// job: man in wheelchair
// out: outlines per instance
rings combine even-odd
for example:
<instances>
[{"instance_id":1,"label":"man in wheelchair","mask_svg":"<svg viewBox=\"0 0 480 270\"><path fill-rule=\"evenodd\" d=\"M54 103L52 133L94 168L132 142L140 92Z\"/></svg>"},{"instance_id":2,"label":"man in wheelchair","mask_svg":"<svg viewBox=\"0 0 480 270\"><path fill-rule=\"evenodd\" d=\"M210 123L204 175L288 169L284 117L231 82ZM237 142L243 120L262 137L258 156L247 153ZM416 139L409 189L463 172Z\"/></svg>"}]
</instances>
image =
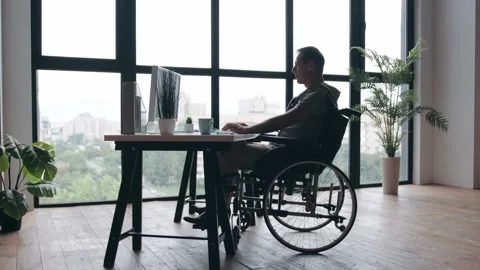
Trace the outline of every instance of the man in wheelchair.
<instances>
[{"instance_id":1,"label":"man in wheelchair","mask_svg":"<svg viewBox=\"0 0 480 270\"><path fill-rule=\"evenodd\" d=\"M274 132L278 132L278 136L306 140L314 140L319 137L324 125L327 112L333 109L337 109L337 102L340 95L340 90L324 82L323 72L325 60L321 52L313 46L298 49L294 67L293 66L292 71L295 76L297 83L305 85L306 90L301 93L290 101L288 105L285 113L271 118L257 124L249 126L243 123L227 123L222 129L241 134L261 134ZM241 169L252 169L256 162L269 151L277 147L277 143L269 143L269 144L250 142L240 142L233 145L230 151L218 152L218 160L221 174L225 177L225 184L233 183L234 178L225 176L231 175ZM185 221L197 224L203 223L204 219L204 209L196 211L201 214L197 217L184 217ZM226 196L227 208L231 200L231 192L227 192Z\"/></svg>"}]
</instances>

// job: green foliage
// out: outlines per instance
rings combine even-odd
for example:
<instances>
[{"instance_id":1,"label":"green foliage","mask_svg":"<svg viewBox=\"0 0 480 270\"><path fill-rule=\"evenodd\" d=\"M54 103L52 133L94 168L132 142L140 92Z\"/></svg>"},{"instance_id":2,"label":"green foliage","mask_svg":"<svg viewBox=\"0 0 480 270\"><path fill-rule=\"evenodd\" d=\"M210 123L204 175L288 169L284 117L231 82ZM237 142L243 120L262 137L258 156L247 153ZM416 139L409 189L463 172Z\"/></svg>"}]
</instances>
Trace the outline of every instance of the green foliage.
<instances>
[{"instance_id":1,"label":"green foliage","mask_svg":"<svg viewBox=\"0 0 480 270\"><path fill-rule=\"evenodd\" d=\"M8 187L0 173L0 177L4 190L0 192L0 206L7 215L18 220L27 212L28 206L23 191L26 190L34 196L43 197L53 197L56 193L56 185L52 182L56 176L57 170L55 159L56 154L53 146L44 142L36 142L31 145L22 144L16 139L9 135L5 135L4 144L1 149L0 164L0 171L8 174L9 183ZM18 172L12 176L12 159L18 161ZM25 179L27 180L26 187L20 191L19 188Z\"/></svg>"},{"instance_id":2,"label":"green foliage","mask_svg":"<svg viewBox=\"0 0 480 270\"><path fill-rule=\"evenodd\" d=\"M0 192L0 205L3 209L4 213L14 218L19 219L27 212L27 204L25 195L21 192L14 190L8 189Z\"/></svg>"},{"instance_id":3,"label":"green foliage","mask_svg":"<svg viewBox=\"0 0 480 270\"><path fill-rule=\"evenodd\" d=\"M187 117L186 122L188 124L192 124L192 122L193 122L191 117Z\"/></svg>"},{"instance_id":4,"label":"green foliage","mask_svg":"<svg viewBox=\"0 0 480 270\"><path fill-rule=\"evenodd\" d=\"M120 186L121 172L121 156L119 151L114 150L111 143L98 140L94 140L90 143L74 144L72 140L63 141L61 140L56 140L52 142L57 150L57 155L56 160L58 168L57 176L55 181L62 188L59 188L56 196L52 198L41 198L40 203L44 204L53 203L62 203L96 201L116 200ZM178 185L181 179L186 153L178 151L167 152L153 151L145 151L143 154L143 167L144 189L157 194L162 193L154 196L174 196L178 195ZM151 196L150 192L144 192L144 196Z\"/></svg>"},{"instance_id":5,"label":"green foliage","mask_svg":"<svg viewBox=\"0 0 480 270\"><path fill-rule=\"evenodd\" d=\"M380 76L374 76L360 69L350 69L350 81L355 88L359 90L369 90L371 95L365 99L365 104L359 104L353 108L359 111L364 115L370 118L372 126L380 129L377 133L383 148L388 157L394 157L400 146L403 136L407 133L401 131L401 126L416 115L425 113L425 120L434 127L446 132L448 129L448 121L444 115L431 107L419 104L414 88L402 91L402 87L406 87L413 79L413 74L411 71L411 67L419 58L420 53L428 48L426 44L422 39L416 45L409 53L406 60L392 58L386 55L380 55L376 51L359 47L352 47L352 50L356 50L362 53L362 56L372 61L380 70Z\"/></svg>"}]
</instances>

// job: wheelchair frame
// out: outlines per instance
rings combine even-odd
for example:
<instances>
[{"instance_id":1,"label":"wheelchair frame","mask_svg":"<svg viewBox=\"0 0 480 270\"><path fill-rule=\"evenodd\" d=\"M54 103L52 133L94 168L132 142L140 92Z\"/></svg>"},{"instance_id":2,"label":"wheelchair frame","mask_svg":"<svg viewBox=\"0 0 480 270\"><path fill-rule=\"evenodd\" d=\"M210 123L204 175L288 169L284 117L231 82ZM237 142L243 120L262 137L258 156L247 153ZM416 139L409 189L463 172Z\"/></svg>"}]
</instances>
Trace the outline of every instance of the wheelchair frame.
<instances>
[{"instance_id":1,"label":"wheelchair frame","mask_svg":"<svg viewBox=\"0 0 480 270\"><path fill-rule=\"evenodd\" d=\"M340 243L350 231L355 221L357 208L356 195L351 182L344 172L332 164L334 158L340 147L348 121L345 117L360 116L360 113L350 109L334 110L335 116L341 116L345 119L337 122L334 116L327 126L331 130L327 137L333 138L334 147L326 147L326 154L321 157L316 157L312 155L303 158L299 156L294 157L273 169L274 173L267 176L256 175L256 170L240 170L240 174L236 174L239 178L235 185L235 195L232 202L233 208L231 219L237 218L236 222L231 222L236 245L238 245L240 237L240 231L244 232L251 225L256 225L255 216L272 215L279 223L290 228L287 224L281 222L278 216L285 217L290 215L328 219L325 223L314 228L306 229L294 228L298 231L303 232L312 231L325 226L333 221L336 228L342 232L338 241L321 248L316 248L313 252L325 251ZM313 201L303 194L311 193L303 191L305 187L308 191L311 186L301 185L297 185L297 179L289 189L302 188L302 198L304 202L296 202L292 204L305 205L306 209L310 208L313 213L295 213L283 210L268 210L266 194L268 191L267 186L272 186L276 178L272 176L302 162L307 163L323 163L324 169L328 167L335 171L336 176L341 178L338 193L343 195L337 198L337 205L332 204L333 183L329 189L329 204L317 204L315 194ZM265 135L261 135L252 141L261 141L272 142L284 145L287 152L297 152L323 150L317 142L305 141L289 138ZM345 195L345 187L347 185L353 200L351 221L347 227L342 223L346 218L339 215L331 214L330 211L339 212L343 206ZM267 225L272 234L284 245L299 252L310 252L304 249L293 246L274 233L268 220ZM316 194L319 175L324 171L322 170L313 176L313 181L309 181L313 186L313 190ZM319 206L328 210L328 215L319 214L315 213L315 207Z\"/></svg>"},{"instance_id":2,"label":"wheelchair frame","mask_svg":"<svg viewBox=\"0 0 480 270\"><path fill-rule=\"evenodd\" d=\"M264 216L270 231L277 240L289 248L301 252L320 252L330 249L342 241L352 228L356 218L357 204L355 191L349 178L338 168L332 163L341 145L349 120L354 117L360 117L361 113L351 109L329 110L324 127L326 131L323 138L317 141L309 141L263 134L250 142L267 142L276 143L284 146L267 152L266 157L269 153L275 157L282 156L271 152L280 151L288 151L282 155L289 157L284 160L269 173L259 172L262 165L261 159L256 165L254 170L241 170L237 173L222 176L227 177L235 176L241 178L233 186L225 186L225 192L234 192L232 207L231 224L235 248L238 248L241 232L245 232L248 227L256 224L255 216ZM309 214L298 214L285 211L269 211L266 205L270 203L265 195L266 189L276 181L276 175L289 167L302 162L321 163L323 167L332 169L341 179L340 186L343 198L337 197L337 206L333 205L331 201L333 189L332 184L329 189L329 203L317 205L315 201L313 206L325 207L328 211L329 215ZM302 216L312 216L329 219L318 228L328 225L331 221L335 222L335 227L343 233L335 242L313 250L307 250L293 246L272 232L272 228L267 219L272 214L282 225L289 227L285 223L281 223L277 216L297 215ZM187 180L182 180L181 191L177 203L177 208L175 216L175 222L179 222L184 202L190 202L190 206L199 201L195 199L195 181L190 181L190 189L192 193L186 201L182 187L186 190ZM339 212L343 206L345 194L345 186L348 187L353 203L352 215L348 226L343 226L344 217L332 215L330 211ZM315 228L303 229L296 228L297 231L304 232L315 230ZM318 156L311 154L316 150L321 150L322 154ZM291 189L301 187L295 182ZM317 183L320 172L313 180L313 182ZM290 154L302 152L302 156ZM325 146L319 142L329 141ZM191 206L188 213L193 213ZM266 162L276 164L275 162Z\"/></svg>"}]
</instances>

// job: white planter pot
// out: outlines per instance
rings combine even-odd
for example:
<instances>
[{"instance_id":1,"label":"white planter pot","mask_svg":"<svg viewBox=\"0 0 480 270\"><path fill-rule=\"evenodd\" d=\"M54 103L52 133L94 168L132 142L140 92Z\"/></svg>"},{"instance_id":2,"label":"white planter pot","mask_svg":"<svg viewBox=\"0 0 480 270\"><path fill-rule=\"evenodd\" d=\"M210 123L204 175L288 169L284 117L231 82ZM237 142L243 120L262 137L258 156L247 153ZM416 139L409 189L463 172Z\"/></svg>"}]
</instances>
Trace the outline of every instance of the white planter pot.
<instances>
[{"instance_id":1,"label":"white planter pot","mask_svg":"<svg viewBox=\"0 0 480 270\"><path fill-rule=\"evenodd\" d=\"M160 134L163 135L173 135L175 131L175 129L176 119L158 119L159 123Z\"/></svg>"},{"instance_id":2,"label":"white planter pot","mask_svg":"<svg viewBox=\"0 0 480 270\"><path fill-rule=\"evenodd\" d=\"M391 158L387 157L382 159L383 175L383 184L382 182L383 189L383 193L386 194L398 194L399 179L400 171L400 157L395 157Z\"/></svg>"},{"instance_id":3,"label":"white planter pot","mask_svg":"<svg viewBox=\"0 0 480 270\"><path fill-rule=\"evenodd\" d=\"M194 129L194 124L192 123L185 123L184 128L184 132L187 133L193 133Z\"/></svg>"}]
</instances>

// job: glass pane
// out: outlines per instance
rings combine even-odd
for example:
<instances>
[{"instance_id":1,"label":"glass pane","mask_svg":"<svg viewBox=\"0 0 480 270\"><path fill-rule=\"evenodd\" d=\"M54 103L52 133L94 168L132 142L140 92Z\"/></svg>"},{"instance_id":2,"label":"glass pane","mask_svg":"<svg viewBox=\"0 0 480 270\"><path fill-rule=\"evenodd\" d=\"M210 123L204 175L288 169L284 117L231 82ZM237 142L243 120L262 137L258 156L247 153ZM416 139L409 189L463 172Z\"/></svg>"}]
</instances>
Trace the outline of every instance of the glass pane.
<instances>
[{"instance_id":1,"label":"glass pane","mask_svg":"<svg viewBox=\"0 0 480 270\"><path fill-rule=\"evenodd\" d=\"M120 75L113 73L87 72L53 71L38 71L38 92L40 123L39 139L52 144L56 149L56 163L58 167L57 177L54 181L59 187L58 194L52 198L40 198L40 204L82 202L112 200L116 200L120 184L121 166L120 152L114 150L114 145L103 140L104 134L120 133Z\"/></svg>"},{"instance_id":2,"label":"glass pane","mask_svg":"<svg viewBox=\"0 0 480 270\"><path fill-rule=\"evenodd\" d=\"M402 4L403 0L366 0L365 5L366 27L365 40L366 48L374 50L383 55L388 55L389 57L400 58L402 57L402 36L404 31L402 31L403 16ZM371 61L365 58L365 70L371 72L380 72L380 69Z\"/></svg>"},{"instance_id":3,"label":"glass pane","mask_svg":"<svg viewBox=\"0 0 480 270\"><path fill-rule=\"evenodd\" d=\"M136 0L136 6L137 62L140 65L180 66L182 67L211 67L211 39L210 35L211 31L211 5L209 0Z\"/></svg>"},{"instance_id":4,"label":"glass pane","mask_svg":"<svg viewBox=\"0 0 480 270\"><path fill-rule=\"evenodd\" d=\"M348 125L343 138L342 145L337 154L333 162L334 166L335 165L341 170L348 176L349 172L349 131L350 125ZM347 82L325 82L332 86L337 88L341 93L338 102L338 108L348 108L350 103L350 84ZM294 82L294 94L293 92L294 97L302 93L306 88L302 85Z\"/></svg>"},{"instance_id":5,"label":"glass pane","mask_svg":"<svg viewBox=\"0 0 480 270\"><path fill-rule=\"evenodd\" d=\"M227 69L261 70L278 71L285 71L285 2L276 0L243 0L241 1L220 1L220 68Z\"/></svg>"},{"instance_id":6,"label":"glass pane","mask_svg":"<svg viewBox=\"0 0 480 270\"><path fill-rule=\"evenodd\" d=\"M348 74L349 63L350 37L349 26L350 28L350 0L338 0L334 1L328 0L294 0L294 46L295 50L307 46L315 46L321 51L325 59L324 74Z\"/></svg>"},{"instance_id":7,"label":"glass pane","mask_svg":"<svg viewBox=\"0 0 480 270\"><path fill-rule=\"evenodd\" d=\"M360 184L382 183L382 158L387 156L376 133L381 129L372 127L370 118L364 114L361 118L361 130L360 140L361 138L360 147ZM400 181L407 181L408 163L408 135L406 134L403 139L396 156L401 157L400 176ZM373 94L366 90L362 92L362 103ZM399 130L402 132L407 132L407 124Z\"/></svg>"},{"instance_id":8,"label":"glass pane","mask_svg":"<svg viewBox=\"0 0 480 270\"><path fill-rule=\"evenodd\" d=\"M70 1L60 0L42 0L42 55L74 57L114 59L116 54L115 45L115 0L104 0L100 1L96 0Z\"/></svg>"},{"instance_id":9,"label":"glass pane","mask_svg":"<svg viewBox=\"0 0 480 270\"><path fill-rule=\"evenodd\" d=\"M211 81L210 77L204 76L193 76L181 75L180 91L179 112L179 118L177 122L177 129L183 129L183 124L188 116L192 117L195 128L198 128L198 118L207 117L211 117ZM150 86L151 78L151 74L137 74L137 80L146 109L149 110Z\"/></svg>"},{"instance_id":10,"label":"glass pane","mask_svg":"<svg viewBox=\"0 0 480 270\"><path fill-rule=\"evenodd\" d=\"M149 191L149 194L144 193L144 197L148 197L177 196L185 162L186 152L174 151L169 152L163 151L145 151L143 155L143 165L144 188ZM181 96L179 112L179 118L177 124L177 130L181 130L188 114L192 117L195 128L198 129L198 118L205 117L211 117L211 81L210 77L200 76L181 76ZM151 74L137 74L137 80L147 111L149 108L150 86ZM202 153L198 153L197 174L197 194L204 194L203 158Z\"/></svg>"},{"instance_id":11,"label":"glass pane","mask_svg":"<svg viewBox=\"0 0 480 270\"><path fill-rule=\"evenodd\" d=\"M220 80L220 119L219 128L223 127L228 122L243 122L249 125L261 122L273 116L281 114L285 111L285 80L281 79L233 78L223 76Z\"/></svg>"}]
</instances>

